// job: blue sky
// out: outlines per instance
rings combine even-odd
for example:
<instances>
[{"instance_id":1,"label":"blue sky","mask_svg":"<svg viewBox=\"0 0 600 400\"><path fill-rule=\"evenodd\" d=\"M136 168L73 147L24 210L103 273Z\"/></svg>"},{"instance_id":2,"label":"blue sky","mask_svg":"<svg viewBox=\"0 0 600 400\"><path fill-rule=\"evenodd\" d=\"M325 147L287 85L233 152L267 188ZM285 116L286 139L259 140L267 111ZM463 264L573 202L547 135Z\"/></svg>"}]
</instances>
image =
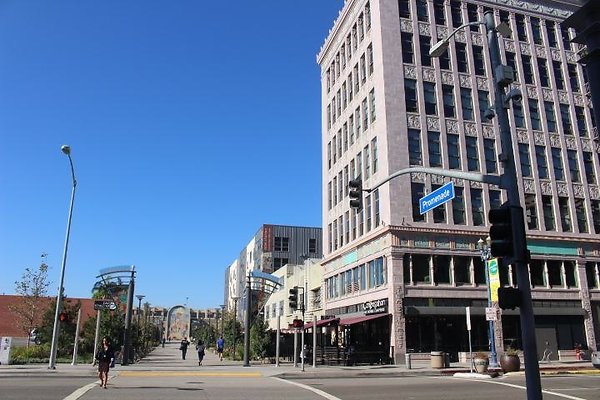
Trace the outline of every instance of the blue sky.
<instances>
[{"instance_id":1,"label":"blue sky","mask_svg":"<svg viewBox=\"0 0 600 400\"><path fill-rule=\"evenodd\" d=\"M26 267L38 267L42 253L48 253L50 296L57 293L71 189L71 179L68 159L60 150L62 144L70 144L78 181L65 278L65 294L70 297L88 297L100 269L120 265L135 265L138 272L136 294L144 294L151 305L168 306L185 303L194 308L216 307L223 302L224 271L263 223L321 227L320 71L315 58L343 4L343 0L183 1L32 1L0 1L0 293L11 294Z\"/></svg>"}]
</instances>

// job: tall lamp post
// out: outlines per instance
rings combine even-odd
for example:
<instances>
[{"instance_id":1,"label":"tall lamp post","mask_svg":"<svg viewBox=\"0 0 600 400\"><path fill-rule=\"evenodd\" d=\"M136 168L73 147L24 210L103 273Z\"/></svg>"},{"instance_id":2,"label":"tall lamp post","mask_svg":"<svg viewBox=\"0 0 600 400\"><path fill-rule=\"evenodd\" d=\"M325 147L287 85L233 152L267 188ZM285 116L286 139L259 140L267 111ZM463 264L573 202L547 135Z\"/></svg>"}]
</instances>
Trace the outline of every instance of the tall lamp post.
<instances>
[{"instance_id":1,"label":"tall lamp post","mask_svg":"<svg viewBox=\"0 0 600 400\"><path fill-rule=\"evenodd\" d=\"M236 346L237 326L237 303L240 297L238 296L236 296L231 298L234 302L234 308L233 329L233 345L232 360L235 361L236 351Z\"/></svg>"},{"instance_id":2,"label":"tall lamp post","mask_svg":"<svg viewBox=\"0 0 600 400\"><path fill-rule=\"evenodd\" d=\"M59 331L60 329L59 316L62 310L62 305L64 286L64 277L69 241L72 216L75 193L77 184L72 159L70 146L66 145L62 145L61 150L68 157L71 169L72 185L68 219L63 253L61 271L58 294L57 296L52 338L48 369L56 369L56 360L58 341Z\"/></svg>"},{"instance_id":3,"label":"tall lamp post","mask_svg":"<svg viewBox=\"0 0 600 400\"><path fill-rule=\"evenodd\" d=\"M136 297L138 300L138 308L137 317L138 337L138 345L140 344L141 334L142 330L140 325L141 313L141 303L142 301L145 297L145 295L136 295Z\"/></svg>"},{"instance_id":4,"label":"tall lamp post","mask_svg":"<svg viewBox=\"0 0 600 400\"><path fill-rule=\"evenodd\" d=\"M492 239L488 236L485 242L480 238L477 243L477 247L480 252L480 257L484 264L487 289L488 308L492 307L490 275L488 268L488 261L492 257L490 244ZM488 323L488 333L490 353L490 367L498 367L495 339L495 332L494 321L490 320Z\"/></svg>"},{"instance_id":5,"label":"tall lamp post","mask_svg":"<svg viewBox=\"0 0 600 400\"><path fill-rule=\"evenodd\" d=\"M465 27L475 25L484 25L486 29L494 87L494 105L491 116L498 116L502 152L501 157L503 168L503 173L500 177L500 187L506 190L508 201L508 206L511 211L511 223L513 230L513 254L506 261L514 265L517 271L517 281L521 299L520 311L521 333L523 344L527 396L527 400L542 399L541 384L535 334L535 325L531 295L530 281L528 273L528 258L523 211L521 206L512 140L512 133L510 128L507 110L511 101L518 101L522 99L522 92L518 89L511 89L507 94L506 89L514 80L514 74L511 68L501 63L498 34L506 38L511 37L512 33L509 26L505 22L495 25L493 10L485 10L484 15L484 20L465 24L457 28L446 38L432 46L429 53L433 57L439 57L445 52L449 44L449 39Z\"/></svg>"}]
</instances>

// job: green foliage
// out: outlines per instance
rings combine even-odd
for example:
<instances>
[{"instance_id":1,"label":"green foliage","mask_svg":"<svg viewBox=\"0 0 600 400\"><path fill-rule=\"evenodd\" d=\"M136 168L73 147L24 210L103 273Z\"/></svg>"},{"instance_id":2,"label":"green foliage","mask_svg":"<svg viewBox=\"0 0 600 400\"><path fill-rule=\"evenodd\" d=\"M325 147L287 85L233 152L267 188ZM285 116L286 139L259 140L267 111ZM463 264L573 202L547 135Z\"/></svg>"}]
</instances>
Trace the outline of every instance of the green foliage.
<instances>
[{"instance_id":1,"label":"green foliage","mask_svg":"<svg viewBox=\"0 0 600 400\"><path fill-rule=\"evenodd\" d=\"M505 350L505 355L510 356L518 356L519 354L518 350L512 347L507 347Z\"/></svg>"},{"instance_id":2,"label":"green foliage","mask_svg":"<svg viewBox=\"0 0 600 400\"><path fill-rule=\"evenodd\" d=\"M236 320L234 314L231 312L227 312L224 316L224 330L225 350L225 354L231 357L233 349L234 338L235 336L236 350L236 359L239 360L241 359L240 352L240 348L243 355L243 330L242 326L240 322Z\"/></svg>"},{"instance_id":3,"label":"green foliage","mask_svg":"<svg viewBox=\"0 0 600 400\"><path fill-rule=\"evenodd\" d=\"M81 302L74 303L68 302L65 297L63 301L63 311L68 317L66 322L59 322L60 326L60 330L58 340L57 353L57 357L65 357L71 355L73 350L77 319L77 315L78 311L81 306ZM56 306L56 300L53 300L50 306L43 315L41 324L38 330L37 338L41 344L51 344Z\"/></svg>"},{"instance_id":4,"label":"green foliage","mask_svg":"<svg viewBox=\"0 0 600 400\"><path fill-rule=\"evenodd\" d=\"M270 334L266 324L262 318L259 317L254 320L254 322L250 330L250 353L252 358L262 358L266 357L269 349L270 341Z\"/></svg>"},{"instance_id":5,"label":"green foliage","mask_svg":"<svg viewBox=\"0 0 600 400\"><path fill-rule=\"evenodd\" d=\"M191 333L191 337L193 337L196 341L200 340L207 346L214 346L217 339L217 334L214 327L209 324L205 321L201 321L193 327Z\"/></svg>"},{"instance_id":6,"label":"green foliage","mask_svg":"<svg viewBox=\"0 0 600 400\"><path fill-rule=\"evenodd\" d=\"M45 344L41 345L34 345L27 347L16 347L12 348L10 356L12 364L18 364L33 363L37 362L41 363L44 362L48 362L49 358L50 350L50 344Z\"/></svg>"}]
</instances>

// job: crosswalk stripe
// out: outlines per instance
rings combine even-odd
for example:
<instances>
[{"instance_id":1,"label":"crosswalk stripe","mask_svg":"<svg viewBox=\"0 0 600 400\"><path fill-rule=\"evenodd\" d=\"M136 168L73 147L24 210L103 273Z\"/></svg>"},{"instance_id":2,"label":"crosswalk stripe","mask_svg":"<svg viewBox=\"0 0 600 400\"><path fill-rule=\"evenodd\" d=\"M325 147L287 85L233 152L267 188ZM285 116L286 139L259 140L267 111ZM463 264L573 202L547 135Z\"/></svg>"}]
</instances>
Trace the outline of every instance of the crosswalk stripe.
<instances>
[{"instance_id":1,"label":"crosswalk stripe","mask_svg":"<svg viewBox=\"0 0 600 400\"><path fill-rule=\"evenodd\" d=\"M211 372L189 371L121 371L118 376L125 377L167 377L171 376L176 377L193 376L216 377L262 377L263 375L258 372L250 372L246 373L236 372Z\"/></svg>"}]
</instances>

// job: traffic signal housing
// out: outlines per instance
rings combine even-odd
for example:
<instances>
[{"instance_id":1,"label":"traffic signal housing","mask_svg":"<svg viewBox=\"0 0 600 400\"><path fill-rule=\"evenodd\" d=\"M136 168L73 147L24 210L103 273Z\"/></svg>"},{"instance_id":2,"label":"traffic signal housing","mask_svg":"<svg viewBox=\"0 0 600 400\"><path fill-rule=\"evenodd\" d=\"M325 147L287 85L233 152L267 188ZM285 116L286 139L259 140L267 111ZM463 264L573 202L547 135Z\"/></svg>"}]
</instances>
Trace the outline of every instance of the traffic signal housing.
<instances>
[{"instance_id":1,"label":"traffic signal housing","mask_svg":"<svg viewBox=\"0 0 600 400\"><path fill-rule=\"evenodd\" d=\"M59 315L59 320L62 322L67 322L69 318L68 319L68 314L65 312L61 312Z\"/></svg>"},{"instance_id":2,"label":"traffic signal housing","mask_svg":"<svg viewBox=\"0 0 600 400\"><path fill-rule=\"evenodd\" d=\"M502 309L510 309L514 310L517 307L521 307L521 292L518 288L508 287L499 287L498 290L498 306Z\"/></svg>"},{"instance_id":3,"label":"traffic signal housing","mask_svg":"<svg viewBox=\"0 0 600 400\"><path fill-rule=\"evenodd\" d=\"M363 208L362 185L362 179L358 178L348 182L349 189L350 205L351 208L355 208L358 212Z\"/></svg>"},{"instance_id":4,"label":"traffic signal housing","mask_svg":"<svg viewBox=\"0 0 600 400\"><path fill-rule=\"evenodd\" d=\"M294 288L289 289L289 298L288 296L289 304L290 308L295 312L298 308L298 287L294 287Z\"/></svg>"},{"instance_id":5,"label":"traffic signal housing","mask_svg":"<svg viewBox=\"0 0 600 400\"><path fill-rule=\"evenodd\" d=\"M304 325L304 321L301 319L294 319L292 323L292 327L297 328L302 328Z\"/></svg>"},{"instance_id":6,"label":"traffic signal housing","mask_svg":"<svg viewBox=\"0 0 600 400\"><path fill-rule=\"evenodd\" d=\"M491 240L490 245L491 253L493 257L512 257L514 253L513 228L512 225L511 208L505 203L499 208L490 210L488 215L489 221L491 225L489 235Z\"/></svg>"}]
</instances>

